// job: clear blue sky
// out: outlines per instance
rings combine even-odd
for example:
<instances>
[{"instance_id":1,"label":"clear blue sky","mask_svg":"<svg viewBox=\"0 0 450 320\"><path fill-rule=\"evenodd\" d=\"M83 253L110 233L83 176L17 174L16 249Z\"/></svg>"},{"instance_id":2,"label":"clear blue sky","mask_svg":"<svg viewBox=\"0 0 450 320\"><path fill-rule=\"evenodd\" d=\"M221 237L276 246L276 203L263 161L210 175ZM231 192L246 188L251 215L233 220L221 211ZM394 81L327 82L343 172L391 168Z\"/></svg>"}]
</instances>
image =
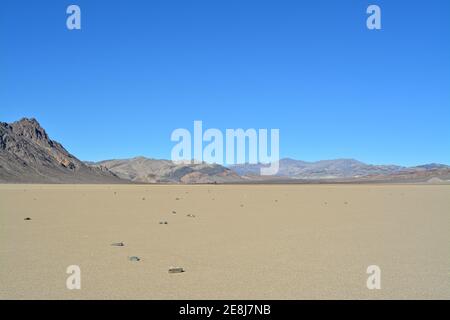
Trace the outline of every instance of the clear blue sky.
<instances>
[{"instance_id":1,"label":"clear blue sky","mask_svg":"<svg viewBox=\"0 0 450 320\"><path fill-rule=\"evenodd\" d=\"M431 162L450 163L450 0L411 1L319 0L158 0L139 1L45 0L34 1L4 0L0 4L0 121L10 122L23 117L36 117L54 140L60 141L68 150L83 160L97 160L141 155L168 159L174 143L170 141L170 133L177 128L192 128L193 120L202 120L206 128L280 128L281 156L307 160L338 158L354 158L370 163L390 163L412 165ZM66 7L72 3L80 6L82 11L82 31L69 31L66 27ZM382 31L369 31L366 27L366 9L369 4L378 4L382 10Z\"/></svg>"}]
</instances>

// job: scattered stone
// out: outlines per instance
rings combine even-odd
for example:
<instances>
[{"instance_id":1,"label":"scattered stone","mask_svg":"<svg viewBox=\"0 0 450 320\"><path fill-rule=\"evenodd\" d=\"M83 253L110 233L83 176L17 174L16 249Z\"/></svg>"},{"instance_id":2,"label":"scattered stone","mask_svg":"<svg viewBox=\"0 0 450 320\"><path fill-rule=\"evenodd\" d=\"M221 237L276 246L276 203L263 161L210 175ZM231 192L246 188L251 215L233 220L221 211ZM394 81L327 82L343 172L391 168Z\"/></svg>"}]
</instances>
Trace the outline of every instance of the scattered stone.
<instances>
[{"instance_id":1,"label":"scattered stone","mask_svg":"<svg viewBox=\"0 0 450 320\"><path fill-rule=\"evenodd\" d=\"M125 246L123 242L118 242L120 243L112 243L111 246L121 247Z\"/></svg>"},{"instance_id":2,"label":"scattered stone","mask_svg":"<svg viewBox=\"0 0 450 320\"><path fill-rule=\"evenodd\" d=\"M243 203L242 205L241 203L240 207L244 207Z\"/></svg>"},{"instance_id":3,"label":"scattered stone","mask_svg":"<svg viewBox=\"0 0 450 320\"><path fill-rule=\"evenodd\" d=\"M168 271L170 274L183 273L186 271L181 267L170 267Z\"/></svg>"},{"instance_id":4,"label":"scattered stone","mask_svg":"<svg viewBox=\"0 0 450 320\"><path fill-rule=\"evenodd\" d=\"M166 225L169 223L166 221L160 221L159 224L162 225Z\"/></svg>"},{"instance_id":5,"label":"scattered stone","mask_svg":"<svg viewBox=\"0 0 450 320\"><path fill-rule=\"evenodd\" d=\"M142 200L146 200L145 196L144 198L143 196Z\"/></svg>"},{"instance_id":6,"label":"scattered stone","mask_svg":"<svg viewBox=\"0 0 450 320\"><path fill-rule=\"evenodd\" d=\"M177 201L181 199L179 198L174 199L177 200Z\"/></svg>"},{"instance_id":7,"label":"scattered stone","mask_svg":"<svg viewBox=\"0 0 450 320\"><path fill-rule=\"evenodd\" d=\"M130 260L128 261L134 262L138 262L142 260L138 257L136 256L132 256L128 258Z\"/></svg>"},{"instance_id":8,"label":"scattered stone","mask_svg":"<svg viewBox=\"0 0 450 320\"><path fill-rule=\"evenodd\" d=\"M24 218L25 221L28 221L32 219L29 217Z\"/></svg>"},{"instance_id":9,"label":"scattered stone","mask_svg":"<svg viewBox=\"0 0 450 320\"><path fill-rule=\"evenodd\" d=\"M176 214L177 212L176 211L172 211L172 214Z\"/></svg>"},{"instance_id":10,"label":"scattered stone","mask_svg":"<svg viewBox=\"0 0 450 320\"><path fill-rule=\"evenodd\" d=\"M195 218L195 215L191 214L187 214L187 217L190 217Z\"/></svg>"},{"instance_id":11,"label":"scattered stone","mask_svg":"<svg viewBox=\"0 0 450 320\"><path fill-rule=\"evenodd\" d=\"M349 203L346 201L343 203L346 205Z\"/></svg>"}]
</instances>

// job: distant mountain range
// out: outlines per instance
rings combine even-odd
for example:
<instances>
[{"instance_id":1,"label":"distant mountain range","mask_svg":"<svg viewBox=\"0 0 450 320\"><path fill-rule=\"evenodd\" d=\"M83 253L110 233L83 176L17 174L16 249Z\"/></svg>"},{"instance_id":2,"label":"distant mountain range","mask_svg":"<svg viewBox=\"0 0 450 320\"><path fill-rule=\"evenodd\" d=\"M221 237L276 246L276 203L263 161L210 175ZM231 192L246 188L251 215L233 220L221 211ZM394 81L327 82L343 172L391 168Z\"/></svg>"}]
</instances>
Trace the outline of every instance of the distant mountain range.
<instances>
[{"instance_id":1,"label":"distant mountain range","mask_svg":"<svg viewBox=\"0 0 450 320\"><path fill-rule=\"evenodd\" d=\"M308 162L287 158L279 160L279 171L277 175L281 177L287 177L299 179L333 179L365 176L375 174L389 174L398 172L404 170L404 167L393 165L369 165L353 159L347 159L325 160L314 162ZM265 165L257 164L252 165L248 164L238 165L230 167L240 175L258 175L261 169Z\"/></svg>"},{"instance_id":2,"label":"distant mountain range","mask_svg":"<svg viewBox=\"0 0 450 320\"><path fill-rule=\"evenodd\" d=\"M278 183L303 183L314 182L318 183L333 182L383 182L387 183L398 182L427 182L438 183L450 181L450 166L442 164L428 164L411 167L407 167L395 165L374 165L368 164L352 159L347 159L325 160L314 162L308 162L286 158L279 161L279 171L276 176L268 177L261 177L259 174L261 168L265 166L261 164L247 164L231 166L231 169L248 181L252 181Z\"/></svg>"},{"instance_id":3,"label":"distant mountain range","mask_svg":"<svg viewBox=\"0 0 450 320\"><path fill-rule=\"evenodd\" d=\"M7 183L184 183L188 184L201 183L278 183L324 182L450 182L450 166L439 164L429 164L413 167L405 167L394 165L369 165L353 159L343 159L308 162L286 158L280 160L278 176L264 177L259 175L262 164L245 164L232 166L228 168L215 164L176 164L169 160L161 160L138 157L130 159L108 160L97 162L83 162L72 155L59 143L50 139L45 131L35 119L24 118L19 121L11 123L0 122L0 182Z\"/></svg>"},{"instance_id":4,"label":"distant mountain range","mask_svg":"<svg viewBox=\"0 0 450 320\"><path fill-rule=\"evenodd\" d=\"M416 173L418 178L423 177L425 171L431 174L435 173L440 175L450 169L450 166L439 164L429 164L413 167L406 167L395 165L374 165L368 164L352 159L347 159L325 160L314 162L308 162L286 158L279 161L279 171L277 176L281 178L285 178L307 180L346 180L351 179L360 180L369 179L373 180L377 177L399 177L408 172L411 178L414 179L412 173ZM257 164L232 165L231 169L240 175L250 177L255 175L259 175L260 169L265 165Z\"/></svg>"}]
</instances>

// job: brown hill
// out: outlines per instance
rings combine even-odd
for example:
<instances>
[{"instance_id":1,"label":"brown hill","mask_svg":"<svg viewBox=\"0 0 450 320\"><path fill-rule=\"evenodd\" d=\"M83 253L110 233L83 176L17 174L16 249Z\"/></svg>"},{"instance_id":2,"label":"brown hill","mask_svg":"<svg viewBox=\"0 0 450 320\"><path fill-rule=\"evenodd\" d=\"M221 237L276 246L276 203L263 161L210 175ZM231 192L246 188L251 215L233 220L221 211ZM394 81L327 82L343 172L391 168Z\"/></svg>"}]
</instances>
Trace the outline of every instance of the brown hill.
<instances>
[{"instance_id":1,"label":"brown hill","mask_svg":"<svg viewBox=\"0 0 450 320\"><path fill-rule=\"evenodd\" d=\"M169 160L150 159L143 157L137 157L131 159L107 160L91 164L108 168L110 171L115 173L118 177L135 182L146 183L175 183L194 184L203 183L207 184L212 183L228 183L241 182L242 178L233 171L220 165L203 163L199 164L177 164Z\"/></svg>"}]
</instances>

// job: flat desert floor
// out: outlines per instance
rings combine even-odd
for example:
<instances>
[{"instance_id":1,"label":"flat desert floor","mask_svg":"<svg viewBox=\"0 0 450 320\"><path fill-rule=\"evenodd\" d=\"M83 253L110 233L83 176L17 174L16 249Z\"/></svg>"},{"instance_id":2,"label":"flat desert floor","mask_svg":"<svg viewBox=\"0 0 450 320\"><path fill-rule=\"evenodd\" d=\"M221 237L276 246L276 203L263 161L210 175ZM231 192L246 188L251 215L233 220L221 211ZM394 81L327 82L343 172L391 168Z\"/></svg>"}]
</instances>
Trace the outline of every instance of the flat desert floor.
<instances>
[{"instance_id":1,"label":"flat desert floor","mask_svg":"<svg viewBox=\"0 0 450 320\"><path fill-rule=\"evenodd\" d=\"M0 185L0 299L385 299L450 299L450 185L237 185L166 186L134 185ZM370 264L381 267L381 290L367 290L367 268ZM81 268L81 290L66 289L67 269L72 264ZM169 274L168 269L172 266L185 268L185 273ZM129 256L138 256L141 260L137 262L130 261ZM123 241L124 247L110 246Z\"/></svg>"}]
</instances>

